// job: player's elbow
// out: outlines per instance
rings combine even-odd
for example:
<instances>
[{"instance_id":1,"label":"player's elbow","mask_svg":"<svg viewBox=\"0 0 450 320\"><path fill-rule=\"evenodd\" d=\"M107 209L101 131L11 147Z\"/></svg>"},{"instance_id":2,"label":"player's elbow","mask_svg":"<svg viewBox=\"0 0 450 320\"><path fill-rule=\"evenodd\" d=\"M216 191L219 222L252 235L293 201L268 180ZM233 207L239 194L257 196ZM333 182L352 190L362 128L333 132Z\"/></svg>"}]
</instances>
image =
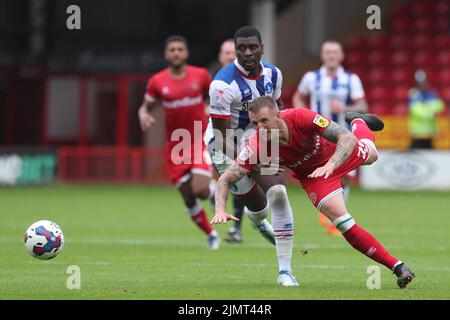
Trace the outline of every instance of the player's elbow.
<instances>
[{"instance_id":1,"label":"player's elbow","mask_svg":"<svg viewBox=\"0 0 450 320\"><path fill-rule=\"evenodd\" d=\"M337 139L337 144L339 144L347 146L353 150L355 148L359 141L356 136L352 133L350 132L348 132L340 134Z\"/></svg>"}]
</instances>

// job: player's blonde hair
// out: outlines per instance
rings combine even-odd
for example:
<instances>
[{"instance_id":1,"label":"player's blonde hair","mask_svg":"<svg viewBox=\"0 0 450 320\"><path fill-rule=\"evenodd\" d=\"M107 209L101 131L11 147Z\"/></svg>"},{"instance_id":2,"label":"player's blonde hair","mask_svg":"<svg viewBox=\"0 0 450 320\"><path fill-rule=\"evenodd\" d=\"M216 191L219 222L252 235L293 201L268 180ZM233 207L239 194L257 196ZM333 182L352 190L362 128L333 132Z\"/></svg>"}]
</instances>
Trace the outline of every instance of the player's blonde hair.
<instances>
[{"instance_id":1,"label":"player's blonde hair","mask_svg":"<svg viewBox=\"0 0 450 320\"><path fill-rule=\"evenodd\" d=\"M251 112L255 113L260 111L263 107L268 107L272 110L274 111L278 111L278 107L275 100L272 97L268 96L261 96L257 98L249 105L248 111Z\"/></svg>"}]
</instances>

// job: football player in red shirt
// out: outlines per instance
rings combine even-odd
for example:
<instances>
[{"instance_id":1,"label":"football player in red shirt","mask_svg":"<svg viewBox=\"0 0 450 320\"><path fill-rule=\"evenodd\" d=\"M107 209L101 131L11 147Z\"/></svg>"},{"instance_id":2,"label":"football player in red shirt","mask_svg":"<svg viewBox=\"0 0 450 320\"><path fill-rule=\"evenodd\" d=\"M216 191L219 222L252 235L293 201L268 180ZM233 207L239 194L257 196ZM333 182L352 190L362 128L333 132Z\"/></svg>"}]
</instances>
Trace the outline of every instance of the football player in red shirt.
<instances>
[{"instance_id":1,"label":"football player in red shirt","mask_svg":"<svg viewBox=\"0 0 450 320\"><path fill-rule=\"evenodd\" d=\"M214 191L211 181L212 174L209 165L204 157L205 146L203 142L203 135L206 128L206 119L204 98L207 96L211 79L206 69L188 65L187 60L189 55L187 40L180 36L171 36L166 40L164 54L169 66L151 77L148 81L147 88L143 103L138 112L140 124L143 131L148 130L156 121L151 112L156 103L160 103L165 111L166 134L167 148L166 157L170 179L180 192L187 210L193 221L208 237L208 248L213 249L218 249L219 245L218 233L211 227L204 209L197 199L208 199L213 197Z\"/></svg>"},{"instance_id":2,"label":"football player in red shirt","mask_svg":"<svg viewBox=\"0 0 450 320\"><path fill-rule=\"evenodd\" d=\"M251 173L252 169L258 165L281 165L289 168L300 183L317 209L325 214L353 247L373 260L386 266L396 274L398 287L404 288L414 277L414 273L398 259L394 257L368 232L357 224L346 208L341 181L344 175L362 165L369 165L376 161L378 157L373 131L381 131L385 124L375 115L347 112L345 119L353 127L351 132L317 113L305 108L289 109L279 112L275 102L271 97L264 96L256 99L249 108L250 121L257 130L231 166L218 180L216 188L216 214L211 223L223 223L236 218L226 213L223 199L228 191L228 185ZM293 277L291 270L280 270L279 277L289 275ZM278 148L273 149L274 143Z\"/></svg>"}]
</instances>

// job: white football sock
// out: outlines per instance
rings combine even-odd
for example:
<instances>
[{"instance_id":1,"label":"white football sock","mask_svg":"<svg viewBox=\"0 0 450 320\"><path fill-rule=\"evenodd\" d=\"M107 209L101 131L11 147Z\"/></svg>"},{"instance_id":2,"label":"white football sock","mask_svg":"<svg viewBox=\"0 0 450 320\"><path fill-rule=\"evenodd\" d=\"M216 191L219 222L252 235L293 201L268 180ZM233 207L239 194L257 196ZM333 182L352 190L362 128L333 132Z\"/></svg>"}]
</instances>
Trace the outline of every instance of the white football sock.
<instances>
[{"instance_id":1,"label":"white football sock","mask_svg":"<svg viewBox=\"0 0 450 320\"><path fill-rule=\"evenodd\" d=\"M186 208L186 209L188 213L191 217L196 216L202 209L203 211L203 206L201 204L197 203L191 208Z\"/></svg>"},{"instance_id":2,"label":"white football sock","mask_svg":"<svg viewBox=\"0 0 450 320\"><path fill-rule=\"evenodd\" d=\"M291 262L293 242L293 216L291 207L288 198L285 186L281 185L274 185L267 192L267 196L272 212L272 224L274 229L277 257L278 257L279 271L284 270L291 271Z\"/></svg>"},{"instance_id":3,"label":"white football sock","mask_svg":"<svg viewBox=\"0 0 450 320\"><path fill-rule=\"evenodd\" d=\"M210 179L209 188L209 193L208 200L210 204L211 208L212 211L215 212L215 192L216 182L214 179Z\"/></svg>"},{"instance_id":4,"label":"white football sock","mask_svg":"<svg viewBox=\"0 0 450 320\"><path fill-rule=\"evenodd\" d=\"M251 211L246 207L244 208L244 212L248 217L255 225L259 225L263 219L264 219L267 217L269 210L269 206L267 203L267 206L262 210L257 212Z\"/></svg>"}]
</instances>

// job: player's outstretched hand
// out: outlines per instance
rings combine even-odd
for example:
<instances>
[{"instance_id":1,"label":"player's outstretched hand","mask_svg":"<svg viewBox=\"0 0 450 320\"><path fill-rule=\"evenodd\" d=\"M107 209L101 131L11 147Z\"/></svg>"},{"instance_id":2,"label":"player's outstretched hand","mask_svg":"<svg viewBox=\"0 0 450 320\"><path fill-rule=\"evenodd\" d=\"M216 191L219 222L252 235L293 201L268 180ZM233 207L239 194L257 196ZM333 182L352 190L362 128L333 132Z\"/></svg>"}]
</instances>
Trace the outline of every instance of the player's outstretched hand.
<instances>
[{"instance_id":1,"label":"player's outstretched hand","mask_svg":"<svg viewBox=\"0 0 450 320\"><path fill-rule=\"evenodd\" d=\"M148 130L156 121L150 114L140 114L139 117L141 129L144 131Z\"/></svg>"},{"instance_id":2,"label":"player's outstretched hand","mask_svg":"<svg viewBox=\"0 0 450 320\"><path fill-rule=\"evenodd\" d=\"M308 177L313 178L323 177L326 179L333 173L334 169L331 165L327 164L323 166L318 168L311 173Z\"/></svg>"},{"instance_id":3,"label":"player's outstretched hand","mask_svg":"<svg viewBox=\"0 0 450 320\"><path fill-rule=\"evenodd\" d=\"M228 223L226 222L230 220L235 221L239 221L239 218L236 217L225 212L223 213L216 213L212 220L211 219L210 224L218 224L222 223L223 224Z\"/></svg>"}]
</instances>

